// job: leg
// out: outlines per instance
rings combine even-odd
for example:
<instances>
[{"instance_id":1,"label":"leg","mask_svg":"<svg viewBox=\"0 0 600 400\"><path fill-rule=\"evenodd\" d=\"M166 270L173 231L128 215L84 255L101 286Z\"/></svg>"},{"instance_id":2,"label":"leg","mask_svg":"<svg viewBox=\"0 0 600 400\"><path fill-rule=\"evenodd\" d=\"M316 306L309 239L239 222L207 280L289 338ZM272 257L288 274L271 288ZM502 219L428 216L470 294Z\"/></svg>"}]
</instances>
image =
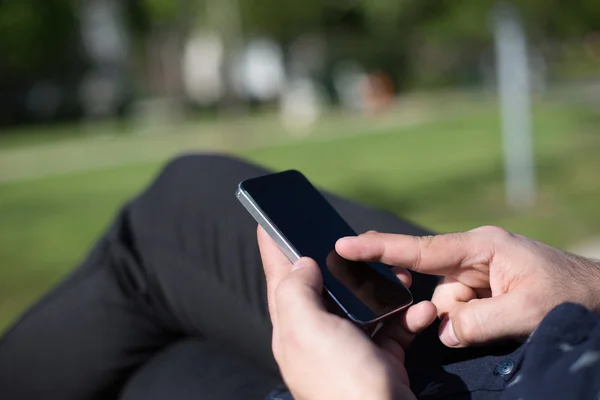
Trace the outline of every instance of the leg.
<instances>
[{"instance_id":1,"label":"leg","mask_svg":"<svg viewBox=\"0 0 600 400\"><path fill-rule=\"evenodd\" d=\"M130 218L135 240L134 247L139 249L140 264L148 271L149 285L153 287L152 293L160 293L160 300L175 324L186 334L217 338L237 348L240 344L240 331L244 334L243 353L272 367L276 371L270 352L270 326L265 296L265 285L256 240L256 224L234 197L238 182L249 177L262 175L269 172L240 160L217 156L191 156L181 158L171 163L149 189L132 204ZM358 231L373 229L424 235L424 230L384 213L360 206L334 196L327 197ZM198 290L207 286L221 290Z\"/></svg>"},{"instance_id":2,"label":"leg","mask_svg":"<svg viewBox=\"0 0 600 400\"><path fill-rule=\"evenodd\" d=\"M281 383L280 379L258 368L252 363L216 342L194 339L187 339L170 346L139 369L127 384L120 396L120 400L150 400L173 399L181 400L232 399L264 399L266 394Z\"/></svg>"},{"instance_id":3,"label":"leg","mask_svg":"<svg viewBox=\"0 0 600 400\"><path fill-rule=\"evenodd\" d=\"M162 295L166 308L188 335L201 335L239 344L239 335L235 328L243 320L243 326L256 326L255 336L245 338L245 353L264 362L264 354L270 354L270 326L265 296L265 285L256 240L256 224L235 198L234 193L239 181L269 172L239 160L215 156L191 156L182 158L172 163L143 196L134 202L131 215L131 223L135 230L136 246L144 250L140 252L141 264L153 273L152 283ZM426 231L389 214L364 207L332 195L325 196L359 233L370 229L424 235ZM427 286L420 297L430 298L436 278L418 277L416 285ZM209 280L212 287L222 287L218 297L211 291L204 292L197 289L205 286ZM248 308L242 313L235 312L240 307ZM211 304L210 310L197 304ZM161 210L174 210L174 216Z\"/></svg>"},{"instance_id":4,"label":"leg","mask_svg":"<svg viewBox=\"0 0 600 400\"><path fill-rule=\"evenodd\" d=\"M208 335L230 339L229 346L241 341L240 352L248 351L270 373L278 376L270 355L270 326L263 307L262 279L258 267L240 271L251 246L243 237L235 234L237 223L231 219L226 208L219 211L223 215L202 219L214 211L209 204L220 199L210 194L212 186L202 184L202 176L214 173L228 175L228 162L219 162L220 157L198 157L202 168L190 170L192 157L171 163L145 193L125 207L108 233L100 242L86 261L75 273L32 308L0 341L0 393L6 398L25 399L49 398L64 399L86 399L114 398L134 371L176 338L193 335L201 338ZM232 258L223 255L224 250L241 253ZM196 183L202 187L203 191L194 190ZM248 166L250 174L257 171ZM194 285L184 284L189 279Z\"/></svg>"},{"instance_id":5,"label":"leg","mask_svg":"<svg viewBox=\"0 0 600 400\"><path fill-rule=\"evenodd\" d=\"M48 398L49 394L61 399L113 397L133 371L148 360L176 337L193 336L203 339L217 338L224 346L245 357L276 377L277 371L270 350L270 327L265 299L264 281L255 238L255 223L237 202L232 192L240 180L267 172L237 160L215 156L187 156L170 163L152 185L122 211L113 227L81 268L25 315L0 342L0 392L11 398ZM359 232L368 229L423 234L423 230L394 218L331 196L330 200Z\"/></svg>"},{"instance_id":6,"label":"leg","mask_svg":"<svg viewBox=\"0 0 600 400\"><path fill-rule=\"evenodd\" d=\"M14 399L98 399L111 398L119 391L127 376L156 351L172 340L172 332L156 316L154 310L144 307L132 298L134 294L126 281L122 281L117 270L129 268L133 263L132 257L115 238L125 229L125 218L122 212L106 237L99 242L85 261L75 272L30 310L0 340L0 397Z\"/></svg>"},{"instance_id":7,"label":"leg","mask_svg":"<svg viewBox=\"0 0 600 400\"><path fill-rule=\"evenodd\" d=\"M148 271L150 292L161 296L156 303L162 304L174 326L178 326L184 334L211 340L217 339L227 348L254 361L268 371L277 372L270 349L271 330L266 304L264 279L255 236L256 224L234 197L234 191L239 181L269 172L239 160L215 156L191 156L181 158L170 164L150 188L131 205L131 224L141 264ZM415 392L420 393L430 387L433 380L444 383L447 392L464 392L464 385L459 377L465 376L465 370L477 373L481 370L481 360L485 357L487 364L496 362L489 354L502 354L513 350L514 346L453 351L443 347L437 337L437 323L418 338L407 354L407 365ZM361 206L336 196L326 195L328 199L358 233L373 229L386 232L425 235L427 231L392 215ZM416 301L430 298L437 281L436 277L414 274L412 291Z\"/></svg>"}]
</instances>

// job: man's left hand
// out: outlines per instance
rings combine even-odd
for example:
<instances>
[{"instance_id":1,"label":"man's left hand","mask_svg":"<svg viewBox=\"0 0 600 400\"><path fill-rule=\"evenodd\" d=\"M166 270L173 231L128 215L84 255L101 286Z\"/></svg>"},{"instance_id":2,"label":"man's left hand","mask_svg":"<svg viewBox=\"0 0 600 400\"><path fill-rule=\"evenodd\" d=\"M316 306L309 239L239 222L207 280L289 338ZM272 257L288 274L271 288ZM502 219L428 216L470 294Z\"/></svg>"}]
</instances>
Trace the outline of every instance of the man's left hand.
<instances>
[{"instance_id":1,"label":"man's left hand","mask_svg":"<svg viewBox=\"0 0 600 400\"><path fill-rule=\"evenodd\" d=\"M302 258L293 265L259 226L258 240L267 282L269 309L273 325L273 352L287 386L297 400L328 400L333 398L354 399L415 399L409 388L408 375L404 366L404 351L416 334L431 324L436 316L435 306L430 302L420 302L393 318L371 339L355 325L349 321L327 312L322 301L323 282L319 267L312 259ZM410 275L400 271L398 275L406 286L410 286Z\"/></svg>"}]
</instances>

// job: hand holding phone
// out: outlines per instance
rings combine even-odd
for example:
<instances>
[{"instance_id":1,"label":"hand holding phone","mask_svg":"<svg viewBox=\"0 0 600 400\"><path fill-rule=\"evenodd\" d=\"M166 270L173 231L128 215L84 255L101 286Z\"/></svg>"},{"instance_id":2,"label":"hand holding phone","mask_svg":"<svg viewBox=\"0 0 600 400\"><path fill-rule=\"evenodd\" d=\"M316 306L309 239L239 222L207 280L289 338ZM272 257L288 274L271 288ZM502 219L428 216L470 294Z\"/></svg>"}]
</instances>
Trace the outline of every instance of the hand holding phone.
<instances>
[{"instance_id":1,"label":"hand holding phone","mask_svg":"<svg viewBox=\"0 0 600 400\"><path fill-rule=\"evenodd\" d=\"M257 236L266 277L269 310L273 326L272 347L274 356L287 386L295 398L319 400L333 399L358 400L375 398L414 399L409 387L408 375L404 364L405 350L416 335L427 327L436 318L435 307L428 301L409 307L404 315L389 321L374 337L370 338L349 320L327 312L322 301L323 281L319 266L312 259L304 258L293 265L264 231L258 228Z\"/></svg>"},{"instance_id":2,"label":"hand holding phone","mask_svg":"<svg viewBox=\"0 0 600 400\"><path fill-rule=\"evenodd\" d=\"M292 170L247 180L240 183L236 195L238 199L275 242L290 261L294 262L302 257L309 257L315 260L319 267L323 277L325 293L337 313L360 325L370 325L406 308L412 304L412 295L393 273L389 266L379 263L369 263L348 261L339 256L335 251L335 243L341 237L357 235L352 229L327 201L301 173Z\"/></svg>"}]
</instances>

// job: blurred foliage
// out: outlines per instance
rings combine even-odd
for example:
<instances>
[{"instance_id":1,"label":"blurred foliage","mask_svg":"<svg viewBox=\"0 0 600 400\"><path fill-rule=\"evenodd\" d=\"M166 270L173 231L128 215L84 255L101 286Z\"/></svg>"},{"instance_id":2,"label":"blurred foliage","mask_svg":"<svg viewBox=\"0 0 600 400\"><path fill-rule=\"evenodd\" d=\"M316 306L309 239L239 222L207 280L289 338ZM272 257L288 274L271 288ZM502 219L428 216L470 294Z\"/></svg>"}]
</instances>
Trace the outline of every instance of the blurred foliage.
<instances>
[{"instance_id":1,"label":"blurred foliage","mask_svg":"<svg viewBox=\"0 0 600 400\"><path fill-rule=\"evenodd\" d=\"M489 40L490 32L489 26L490 12L497 0L306 0L299 2L283 2L271 0L127 0L125 8L131 30L143 35L155 28L166 29L180 29L183 19L195 25L205 23L221 11L232 13L237 10L242 31L249 35L266 34L284 41L303 33L312 32L326 33L341 28L389 40L389 47L410 46L412 38L431 43L484 42ZM2 0L0 4L0 67L25 74L41 70L52 70L52 66L63 64L77 53L77 6L81 3L71 0ZM547 40L581 36L600 27L600 2L593 0L578 0L569 3L568 7L558 1L532 0L519 0L514 2L521 11L530 33L535 38ZM227 31L227 19L220 19L215 28Z\"/></svg>"},{"instance_id":2,"label":"blurred foliage","mask_svg":"<svg viewBox=\"0 0 600 400\"><path fill-rule=\"evenodd\" d=\"M126 0L126 4L132 28L144 31L150 27L177 26L183 14L192 11L197 22L204 22L211 10L223 7L231 11L238 7L244 31L251 33L267 33L279 39L283 39L314 30L326 30L339 24L396 37L399 32L416 32L445 41L466 39L479 40L489 37L489 13L498 0L304 0L300 2L285 2L269 0ZM46 59L47 55L63 51L71 44L76 25L77 2L70 0L21 0L17 1L3 0L0 4L0 47L4 60L12 66L27 68ZM519 0L514 2L522 12L532 34L546 38L581 36L600 27L600 2L593 0L578 0L569 3L568 7L558 1L532 0Z\"/></svg>"},{"instance_id":3,"label":"blurred foliage","mask_svg":"<svg viewBox=\"0 0 600 400\"><path fill-rule=\"evenodd\" d=\"M595 0L579 0L571 2L568 7L555 0L550 1L540 0L520 0L512 2L521 13L530 35L539 40L578 37L600 28L600 3ZM423 3L434 3L438 6L435 12L427 13L428 19L413 22L423 34L442 41L469 40L486 40L490 38L491 32L490 26L491 18L491 12L495 6L504 2L496 0L445 0L439 1L430 0L423 2L414 2L424 7Z\"/></svg>"},{"instance_id":4,"label":"blurred foliage","mask_svg":"<svg viewBox=\"0 0 600 400\"><path fill-rule=\"evenodd\" d=\"M71 0L53 0L49 1L29 0L2 0L0 4L0 72L13 71L19 71L21 76L26 75L45 73L56 73L66 60L71 60L76 51L73 47L74 38L77 30L75 3Z\"/></svg>"},{"instance_id":5,"label":"blurred foliage","mask_svg":"<svg viewBox=\"0 0 600 400\"><path fill-rule=\"evenodd\" d=\"M147 10L147 17L156 25L161 25L169 22L176 21L179 14L178 12L180 5L178 1L152 0L144 0L145 6Z\"/></svg>"},{"instance_id":6,"label":"blurred foliage","mask_svg":"<svg viewBox=\"0 0 600 400\"><path fill-rule=\"evenodd\" d=\"M221 33L228 52L238 48L244 37L269 36L285 45L302 34L318 34L327 41L329 62L352 57L368 69L381 69L389 74L400 88L424 84L439 85L480 82L482 56L491 54L491 12L499 0L312 0L282 2L277 0L122 0L126 23L132 37L132 53L129 61L133 70L140 71L157 58L147 51L156 40L173 39L181 51L188 36L196 27L207 27ZM0 0L0 91L13 88L20 82L26 85L32 81L49 78L76 81L82 69L86 68L85 54L80 42L79 8L86 0ZM556 0L514 0L513 4L520 10L532 44L543 51L574 39L581 40L590 34L600 32L600 2L596 0L576 0L566 5ZM598 68L600 57L580 52L578 58L569 64L588 63L583 72ZM575 65L559 65L555 70L573 75L582 69ZM148 86L143 74L138 74L134 86ZM552 49L542 56L554 57ZM568 58L570 53L565 51L559 58Z\"/></svg>"},{"instance_id":7,"label":"blurred foliage","mask_svg":"<svg viewBox=\"0 0 600 400\"><path fill-rule=\"evenodd\" d=\"M321 16L325 7L322 0L315 0L293 1L286 2L285 7L280 0L239 0L239 4L242 24L247 31L262 34L267 33L281 39L289 39L298 34L319 28Z\"/></svg>"}]
</instances>

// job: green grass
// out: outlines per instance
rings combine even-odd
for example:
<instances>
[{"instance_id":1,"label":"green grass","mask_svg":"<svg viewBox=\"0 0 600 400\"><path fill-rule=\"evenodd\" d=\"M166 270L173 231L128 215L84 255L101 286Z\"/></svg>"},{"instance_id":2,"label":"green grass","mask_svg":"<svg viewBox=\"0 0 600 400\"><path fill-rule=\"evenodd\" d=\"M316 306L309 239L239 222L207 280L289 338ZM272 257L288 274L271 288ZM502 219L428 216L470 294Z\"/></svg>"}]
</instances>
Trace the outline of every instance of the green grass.
<instances>
[{"instance_id":1,"label":"green grass","mask_svg":"<svg viewBox=\"0 0 600 400\"><path fill-rule=\"evenodd\" d=\"M469 100L446 107L438 100L430 105L429 117L419 124L391 126L383 130L345 137L341 131L334 135L295 140L272 147L235 151L244 157L276 169L298 168L319 186L403 216L438 231L462 230L485 224L496 224L561 247L566 247L584 238L600 233L600 135L595 129L597 118L592 112L558 103L541 103L535 109L536 151L540 182L539 201L534 209L520 212L508 209L504 202L499 122L493 104ZM61 175L39 179L0 184L0 330L37 297L76 265L83 257L124 201L142 188L160 168L162 161ZM13 139L21 148L27 139Z\"/></svg>"}]
</instances>

